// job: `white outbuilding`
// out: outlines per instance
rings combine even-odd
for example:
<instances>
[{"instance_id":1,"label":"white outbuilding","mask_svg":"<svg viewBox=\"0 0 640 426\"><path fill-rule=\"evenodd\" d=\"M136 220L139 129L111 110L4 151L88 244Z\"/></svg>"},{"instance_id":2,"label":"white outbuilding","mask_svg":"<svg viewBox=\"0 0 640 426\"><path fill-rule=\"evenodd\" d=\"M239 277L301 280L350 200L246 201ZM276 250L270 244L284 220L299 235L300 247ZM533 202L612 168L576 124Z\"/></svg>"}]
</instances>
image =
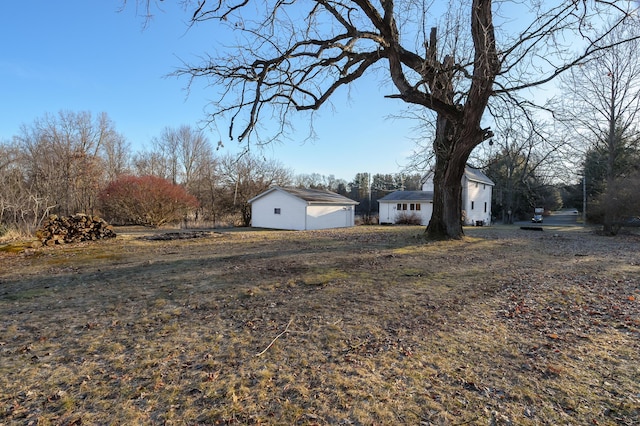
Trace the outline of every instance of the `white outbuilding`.
<instances>
[{"instance_id":1,"label":"white outbuilding","mask_svg":"<svg viewBox=\"0 0 640 426\"><path fill-rule=\"evenodd\" d=\"M355 226L355 206L360 203L331 191L312 189L305 189L274 186L250 200L252 216L252 227L292 230L314 230Z\"/></svg>"}]
</instances>

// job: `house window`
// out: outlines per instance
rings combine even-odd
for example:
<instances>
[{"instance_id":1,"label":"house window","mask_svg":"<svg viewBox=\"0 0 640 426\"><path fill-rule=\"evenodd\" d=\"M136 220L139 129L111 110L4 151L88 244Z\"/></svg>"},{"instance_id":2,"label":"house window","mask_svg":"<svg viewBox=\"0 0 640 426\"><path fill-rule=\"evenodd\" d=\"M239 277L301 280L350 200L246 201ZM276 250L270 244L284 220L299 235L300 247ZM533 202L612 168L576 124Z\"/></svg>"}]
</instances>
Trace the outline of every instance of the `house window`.
<instances>
[{"instance_id":1,"label":"house window","mask_svg":"<svg viewBox=\"0 0 640 426\"><path fill-rule=\"evenodd\" d=\"M475 187L478 188L479 184L478 186L478 182L475 182Z\"/></svg>"},{"instance_id":2,"label":"house window","mask_svg":"<svg viewBox=\"0 0 640 426\"><path fill-rule=\"evenodd\" d=\"M486 184L483 184L483 190L487 189L486 188Z\"/></svg>"},{"instance_id":3,"label":"house window","mask_svg":"<svg viewBox=\"0 0 640 426\"><path fill-rule=\"evenodd\" d=\"M415 204L411 203L410 205L410 209L411 211L415 210Z\"/></svg>"},{"instance_id":4,"label":"house window","mask_svg":"<svg viewBox=\"0 0 640 426\"><path fill-rule=\"evenodd\" d=\"M397 210L401 210L402 209L402 205L403 204L399 203L397 205Z\"/></svg>"},{"instance_id":5,"label":"house window","mask_svg":"<svg viewBox=\"0 0 640 426\"><path fill-rule=\"evenodd\" d=\"M471 201L471 210L475 209L474 208L474 201Z\"/></svg>"},{"instance_id":6,"label":"house window","mask_svg":"<svg viewBox=\"0 0 640 426\"><path fill-rule=\"evenodd\" d=\"M274 214L278 215L281 214L281 208L274 208Z\"/></svg>"},{"instance_id":7,"label":"house window","mask_svg":"<svg viewBox=\"0 0 640 426\"><path fill-rule=\"evenodd\" d=\"M484 211L486 214L487 210L487 202L485 202L484 205Z\"/></svg>"},{"instance_id":8,"label":"house window","mask_svg":"<svg viewBox=\"0 0 640 426\"><path fill-rule=\"evenodd\" d=\"M418 203L416 205L416 210L419 211L421 210L421 205L422 204Z\"/></svg>"}]
</instances>

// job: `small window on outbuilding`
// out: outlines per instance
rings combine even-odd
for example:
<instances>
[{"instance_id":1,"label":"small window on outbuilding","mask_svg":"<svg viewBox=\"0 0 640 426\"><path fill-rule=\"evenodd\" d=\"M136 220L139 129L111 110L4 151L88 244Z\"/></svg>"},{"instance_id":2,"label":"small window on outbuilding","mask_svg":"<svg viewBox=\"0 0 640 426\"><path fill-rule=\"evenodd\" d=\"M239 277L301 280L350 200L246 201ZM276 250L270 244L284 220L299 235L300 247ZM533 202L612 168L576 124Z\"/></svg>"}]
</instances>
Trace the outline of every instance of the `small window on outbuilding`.
<instances>
[{"instance_id":1,"label":"small window on outbuilding","mask_svg":"<svg viewBox=\"0 0 640 426\"><path fill-rule=\"evenodd\" d=\"M281 214L281 208L274 208L274 214L278 215Z\"/></svg>"},{"instance_id":2,"label":"small window on outbuilding","mask_svg":"<svg viewBox=\"0 0 640 426\"><path fill-rule=\"evenodd\" d=\"M474 201L471 201L471 210L475 209L474 208Z\"/></svg>"},{"instance_id":3,"label":"small window on outbuilding","mask_svg":"<svg viewBox=\"0 0 640 426\"><path fill-rule=\"evenodd\" d=\"M421 210L421 205L422 204L418 203L416 205L416 210L419 211Z\"/></svg>"},{"instance_id":4,"label":"small window on outbuilding","mask_svg":"<svg viewBox=\"0 0 640 426\"><path fill-rule=\"evenodd\" d=\"M411 203L410 205L410 209L411 211L415 210L415 204Z\"/></svg>"}]
</instances>

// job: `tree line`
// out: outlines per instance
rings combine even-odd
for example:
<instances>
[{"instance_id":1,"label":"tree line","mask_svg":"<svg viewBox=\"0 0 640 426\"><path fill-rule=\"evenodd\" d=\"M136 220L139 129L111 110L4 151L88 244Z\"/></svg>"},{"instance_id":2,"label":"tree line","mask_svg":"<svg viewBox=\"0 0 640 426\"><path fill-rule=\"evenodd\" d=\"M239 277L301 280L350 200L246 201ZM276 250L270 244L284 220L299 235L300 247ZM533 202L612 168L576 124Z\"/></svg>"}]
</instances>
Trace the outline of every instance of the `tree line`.
<instances>
[{"instance_id":1,"label":"tree line","mask_svg":"<svg viewBox=\"0 0 640 426\"><path fill-rule=\"evenodd\" d=\"M105 112L94 116L89 112L62 112L20 126L20 132L9 141L0 142L0 233L13 228L24 233L33 232L51 213L64 216L79 213L103 215L114 223L135 223L152 226L181 221L194 225L214 226L249 225L251 221L250 199L274 185L330 190L359 202L355 212L366 222L375 222L379 199L396 190L421 190L424 173L414 172L387 174L357 173L351 181L316 173L294 174L278 161L251 154L239 156L219 155L201 129L187 125L163 129L147 149L135 152ZM575 144L575 129L554 138L547 134L558 130L541 122L531 123L515 116L498 123L502 136L493 138L489 148L474 158L475 165L483 170L495 183L492 204L493 220L507 223L528 218L535 206L551 210L562 207L587 208L590 223L605 223L607 214L611 215L608 232L615 231L625 218L637 216L640 211L640 140L636 126L615 127L614 137L588 138L589 143ZM571 155L581 158L573 169L567 166L567 147L586 147L581 154L572 149ZM582 177L577 182L566 184L558 172L568 169Z\"/></svg>"},{"instance_id":2,"label":"tree line","mask_svg":"<svg viewBox=\"0 0 640 426\"><path fill-rule=\"evenodd\" d=\"M249 225L251 220L250 199L274 185L331 190L360 202L357 213L369 216L377 211L377 199L396 189L420 189L420 174L380 174L358 173L351 182L315 173L293 175L292 171L278 161L249 153L238 156L228 154L219 155L203 131L191 125L163 129L146 150L134 151L124 135L118 132L114 122L104 113L62 111L55 114L48 114L20 127L19 134L8 141L0 141L0 226L1 230L15 229L25 233L34 231L51 214L66 216L78 213L102 216L117 223L136 223L155 226L184 219L193 224L211 226Z\"/></svg>"}]
</instances>

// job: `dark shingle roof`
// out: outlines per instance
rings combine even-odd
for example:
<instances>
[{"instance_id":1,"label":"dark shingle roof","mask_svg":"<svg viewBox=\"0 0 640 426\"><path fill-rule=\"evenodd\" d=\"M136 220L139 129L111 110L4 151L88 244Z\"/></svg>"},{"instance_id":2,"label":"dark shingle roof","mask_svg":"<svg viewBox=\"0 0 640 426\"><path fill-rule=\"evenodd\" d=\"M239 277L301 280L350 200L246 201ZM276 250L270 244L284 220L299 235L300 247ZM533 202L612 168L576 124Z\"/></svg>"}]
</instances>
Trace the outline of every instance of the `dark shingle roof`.
<instances>
[{"instance_id":1,"label":"dark shingle roof","mask_svg":"<svg viewBox=\"0 0 640 426\"><path fill-rule=\"evenodd\" d=\"M341 204L345 203L358 204L357 202L339 194L326 190L297 188L289 187L281 187L279 188L297 197L309 202L337 203Z\"/></svg>"},{"instance_id":2,"label":"dark shingle roof","mask_svg":"<svg viewBox=\"0 0 640 426\"><path fill-rule=\"evenodd\" d=\"M378 200L379 201L414 201L429 202L433 201L433 191L396 191L389 194Z\"/></svg>"},{"instance_id":3,"label":"dark shingle roof","mask_svg":"<svg viewBox=\"0 0 640 426\"><path fill-rule=\"evenodd\" d=\"M338 204L345 205L343 204L356 205L360 203L336 193L326 190L283 187L274 186L268 190L248 201L251 202L269 193L277 190L286 192L309 203Z\"/></svg>"}]
</instances>

